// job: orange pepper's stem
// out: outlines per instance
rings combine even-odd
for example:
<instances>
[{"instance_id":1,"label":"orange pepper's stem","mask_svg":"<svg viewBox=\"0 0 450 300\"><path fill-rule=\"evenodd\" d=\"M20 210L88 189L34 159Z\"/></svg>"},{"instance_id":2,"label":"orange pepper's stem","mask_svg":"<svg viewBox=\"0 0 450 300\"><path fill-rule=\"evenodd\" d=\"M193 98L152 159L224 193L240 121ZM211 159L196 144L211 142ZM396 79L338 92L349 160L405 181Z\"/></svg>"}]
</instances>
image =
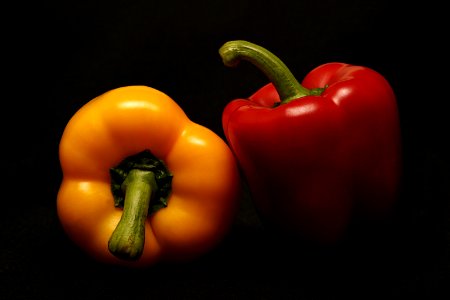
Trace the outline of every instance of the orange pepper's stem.
<instances>
[{"instance_id":1,"label":"orange pepper's stem","mask_svg":"<svg viewBox=\"0 0 450 300\"><path fill-rule=\"evenodd\" d=\"M122 184L122 188L125 193L125 198L122 216L116 228L112 234L108 243L109 251L118 258L130 260L135 260L139 258L143 251L145 240L145 223L148 213L150 202L152 197L158 188L155 178L155 174L150 171L134 169L128 173L126 178Z\"/></svg>"}]
</instances>

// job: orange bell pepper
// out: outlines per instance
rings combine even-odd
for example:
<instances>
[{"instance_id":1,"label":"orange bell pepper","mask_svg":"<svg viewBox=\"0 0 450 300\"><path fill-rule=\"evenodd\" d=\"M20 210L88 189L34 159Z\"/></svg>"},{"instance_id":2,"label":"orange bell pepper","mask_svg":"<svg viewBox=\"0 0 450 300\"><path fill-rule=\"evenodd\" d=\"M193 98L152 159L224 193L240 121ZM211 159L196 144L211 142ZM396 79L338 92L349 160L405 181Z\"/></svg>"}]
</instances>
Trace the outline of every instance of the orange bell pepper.
<instances>
[{"instance_id":1,"label":"orange bell pepper","mask_svg":"<svg viewBox=\"0 0 450 300\"><path fill-rule=\"evenodd\" d=\"M138 267L149 266L161 261L184 261L193 259L208 252L220 242L230 228L237 206L240 188L238 167L231 151L225 142L211 130L191 121L177 104L167 95L155 89L144 86L128 86L109 91L87 103L68 122L60 141L59 155L63 176L57 197L57 214L64 230L77 245L96 260L106 263Z\"/></svg>"}]
</instances>

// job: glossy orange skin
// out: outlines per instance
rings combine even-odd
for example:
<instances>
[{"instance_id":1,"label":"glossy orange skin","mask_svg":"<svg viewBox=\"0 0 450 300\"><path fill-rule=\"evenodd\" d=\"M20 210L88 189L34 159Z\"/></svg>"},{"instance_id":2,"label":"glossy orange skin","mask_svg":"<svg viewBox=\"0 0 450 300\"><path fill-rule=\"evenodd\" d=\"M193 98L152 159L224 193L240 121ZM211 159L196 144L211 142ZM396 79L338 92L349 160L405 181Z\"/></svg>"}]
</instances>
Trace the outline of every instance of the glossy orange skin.
<instances>
[{"instance_id":1,"label":"glossy orange skin","mask_svg":"<svg viewBox=\"0 0 450 300\"><path fill-rule=\"evenodd\" d=\"M191 121L177 104L167 95L155 89L144 86L128 86L109 91L84 105L69 121L61 138L59 152L63 178L57 197L57 213L63 228L67 234L78 246L95 259L105 263L141 267L149 266L161 261L184 261L193 259L209 251L221 241L232 223L240 193L240 183L237 165L231 150L221 138L209 129ZM122 214L122 208L115 208L110 186L109 169L127 157L145 150L149 150L157 157L162 160L173 175L172 190L167 206L148 217L145 226L145 243L142 256L136 261L120 260L108 251L108 241Z\"/></svg>"}]
</instances>

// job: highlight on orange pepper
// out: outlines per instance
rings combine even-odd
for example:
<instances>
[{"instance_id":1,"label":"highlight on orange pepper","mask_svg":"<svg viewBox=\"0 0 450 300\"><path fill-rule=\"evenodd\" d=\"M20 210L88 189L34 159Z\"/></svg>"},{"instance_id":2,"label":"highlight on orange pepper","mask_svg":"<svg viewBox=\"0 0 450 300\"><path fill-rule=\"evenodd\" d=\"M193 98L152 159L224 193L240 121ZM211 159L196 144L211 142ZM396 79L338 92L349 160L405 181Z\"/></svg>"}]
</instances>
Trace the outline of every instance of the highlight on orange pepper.
<instances>
[{"instance_id":1,"label":"highlight on orange pepper","mask_svg":"<svg viewBox=\"0 0 450 300\"><path fill-rule=\"evenodd\" d=\"M185 261L195 259L216 247L230 229L237 207L240 191L239 171L234 156L225 142L211 130L191 121L177 103L167 95L153 88L145 86L126 86L109 91L92 100L79 109L69 121L62 135L59 147L59 156L63 176L57 197L57 211L60 222L65 232L73 242L94 259L105 263L137 267L149 266L161 261Z\"/></svg>"}]
</instances>

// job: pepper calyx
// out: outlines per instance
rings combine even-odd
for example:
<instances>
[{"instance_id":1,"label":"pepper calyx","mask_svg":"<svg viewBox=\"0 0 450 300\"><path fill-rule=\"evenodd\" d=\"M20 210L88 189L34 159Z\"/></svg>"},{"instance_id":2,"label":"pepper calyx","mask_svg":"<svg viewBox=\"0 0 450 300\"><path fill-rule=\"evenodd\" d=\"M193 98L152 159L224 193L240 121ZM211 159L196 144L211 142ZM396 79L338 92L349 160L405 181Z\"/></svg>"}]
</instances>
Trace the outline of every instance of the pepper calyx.
<instances>
[{"instance_id":1,"label":"pepper calyx","mask_svg":"<svg viewBox=\"0 0 450 300\"><path fill-rule=\"evenodd\" d=\"M173 175L170 172L165 165L163 161L154 156L149 150L144 150L144 151L128 157L121 162L117 166L110 168L111 185L111 189L114 199L114 206L124 208L125 192L122 185L131 170L136 169L153 172L155 176L155 180L158 188L157 189L152 197L149 207L148 213L151 214L168 205L168 199L170 195Z\"/></svg>"}]
</instances>

